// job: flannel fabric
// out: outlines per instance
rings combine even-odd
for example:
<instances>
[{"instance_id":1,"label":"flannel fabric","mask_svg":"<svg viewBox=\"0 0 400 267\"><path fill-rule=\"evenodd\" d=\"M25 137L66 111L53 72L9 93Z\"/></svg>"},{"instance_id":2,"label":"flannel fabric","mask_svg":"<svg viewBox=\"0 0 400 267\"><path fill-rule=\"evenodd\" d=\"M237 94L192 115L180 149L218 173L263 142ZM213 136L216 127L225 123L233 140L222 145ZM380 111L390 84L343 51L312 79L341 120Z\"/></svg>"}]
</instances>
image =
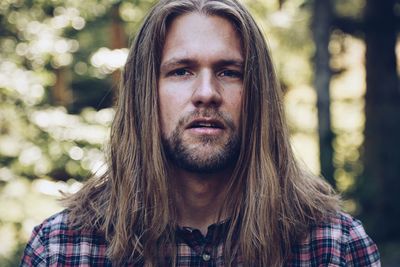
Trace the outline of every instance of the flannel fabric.
<instances>
[{"instance_id":1,"label":"flannel fabric","mask_svg":"<svg viewBox=\"0 0 400 267\"><path fill-rule=\"evenodd\" d=\"M324 266L380 266L379 254L376 246L372 240L368 237L359 221L344 213L339 213L331 222L319 225L311 229L307 238L293 247L290 259L286 262L285 266L299 267ZM112 266L111 261L106 257L107 243L101 234L95 231L79 230L73 229L67 225L68 211L63 211L47 219L40 225L34 228L31 238L25 249L20 266L65 266L69 267L76 266ZM209 226L207 235L203 236L199 230L187 227L177 229L176 236L178 252L177 258L177 266L182 267L202 266L217 267L224 266L223 257L223 240L229 226L229 221ZM234 260L234 266L243 266L240 262L240 257Z\"/></svg>"}]
</instances>

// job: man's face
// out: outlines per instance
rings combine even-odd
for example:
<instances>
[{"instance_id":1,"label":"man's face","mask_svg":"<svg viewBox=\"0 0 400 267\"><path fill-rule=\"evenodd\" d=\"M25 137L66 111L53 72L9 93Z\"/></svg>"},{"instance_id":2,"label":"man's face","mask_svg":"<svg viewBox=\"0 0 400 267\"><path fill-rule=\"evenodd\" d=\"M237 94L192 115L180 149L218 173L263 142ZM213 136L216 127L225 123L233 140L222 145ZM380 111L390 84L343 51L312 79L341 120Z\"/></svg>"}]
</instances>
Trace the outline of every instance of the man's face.
<instances>
[{"instance_id":1,"label":"man's face","mask_svg":"<svg viewBox=\"0 0 400 267\"><path fill-rule=\"evenodd\" d=\"M243 87L243 59L240 38L230 22L222 17L214 16L207 16L196 13L190 13L178 17L172 22L167 33L165 44L162 53L159 82L158 86L162 136L164 147L169 158L179 167L191 172L206 173L223 170L236 162L239 151L239 143L240 137L238 132L240 121L240 115Z\"/></svg>"}]
</instances>

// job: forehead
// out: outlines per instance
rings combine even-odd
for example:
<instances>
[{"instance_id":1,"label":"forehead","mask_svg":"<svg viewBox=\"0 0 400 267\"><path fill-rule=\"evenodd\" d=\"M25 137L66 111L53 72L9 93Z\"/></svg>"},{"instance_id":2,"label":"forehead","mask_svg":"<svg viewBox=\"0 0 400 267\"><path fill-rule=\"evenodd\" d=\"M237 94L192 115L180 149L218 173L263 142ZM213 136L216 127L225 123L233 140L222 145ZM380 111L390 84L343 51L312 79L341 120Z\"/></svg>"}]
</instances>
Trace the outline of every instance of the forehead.
<instances>
[{"instance_id":1,"label":"forehead","mask_svg":"<svg viewBox=\"0 0 400 267\"><path fill-rule=\"evenodd\" d=\"M206 15L198 13L189 13L176 17L169 25L163 49L162 61L166 61L175 58L192 57L196 57L200 56L204 58L216 56L227 57L232 60L242 60L242 49L240 36L232 23L227 19L223 17L214 15Z\"/></svg>"}]
</instances>

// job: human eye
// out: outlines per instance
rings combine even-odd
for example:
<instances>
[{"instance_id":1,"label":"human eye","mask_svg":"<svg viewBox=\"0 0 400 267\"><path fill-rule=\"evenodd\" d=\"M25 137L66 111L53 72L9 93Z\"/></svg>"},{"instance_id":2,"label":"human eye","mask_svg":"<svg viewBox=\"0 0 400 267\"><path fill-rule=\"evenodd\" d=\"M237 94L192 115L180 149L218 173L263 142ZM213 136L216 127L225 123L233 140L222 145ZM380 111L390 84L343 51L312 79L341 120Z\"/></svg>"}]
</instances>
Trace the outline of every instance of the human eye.
<instances>
[{"instance_id":1,"label":"human eye","mask_svg":"<svg viewBox=\"0 0 400 267\"><path fill-rule=\"evenodd\" d=\"M181 68L173 70L168 73L168 76L177 77L182 77L187 76L191 74L187 69L183 68Z\"/></svg>"},{"instance_id":2,"label":"human eye","mask_svg":"<svg viewBox=\"0 0 400 267\"><path fill-rule=\"evenodd\" d=\"M233 78L241 79L242 77L243 76L241 71L234 70L228 69L224 70L222 70L219 74L220 77L224 77Z\"/></svg>"}]
</instances>

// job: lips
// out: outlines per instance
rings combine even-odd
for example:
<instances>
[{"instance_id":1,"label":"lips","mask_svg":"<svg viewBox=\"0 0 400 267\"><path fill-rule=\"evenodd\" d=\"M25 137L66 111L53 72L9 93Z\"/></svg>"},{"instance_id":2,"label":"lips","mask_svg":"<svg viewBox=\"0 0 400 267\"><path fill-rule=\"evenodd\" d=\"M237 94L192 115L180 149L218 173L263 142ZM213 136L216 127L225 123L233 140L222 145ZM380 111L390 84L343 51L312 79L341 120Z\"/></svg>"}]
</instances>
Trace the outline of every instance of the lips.
<instances>
[{"instance_id":1,"label":"lips","mask_svg":"<svg viewBox=\"0 0 400 267\"><path fill-rule=\"evenodd\" d=\"M223 123L218 120L210 119L196 119L188 124L187 129L194 129L198 128L199 129L203 128L220 129L224 129L225 127Z\"/></svg>"}]
</instances>

